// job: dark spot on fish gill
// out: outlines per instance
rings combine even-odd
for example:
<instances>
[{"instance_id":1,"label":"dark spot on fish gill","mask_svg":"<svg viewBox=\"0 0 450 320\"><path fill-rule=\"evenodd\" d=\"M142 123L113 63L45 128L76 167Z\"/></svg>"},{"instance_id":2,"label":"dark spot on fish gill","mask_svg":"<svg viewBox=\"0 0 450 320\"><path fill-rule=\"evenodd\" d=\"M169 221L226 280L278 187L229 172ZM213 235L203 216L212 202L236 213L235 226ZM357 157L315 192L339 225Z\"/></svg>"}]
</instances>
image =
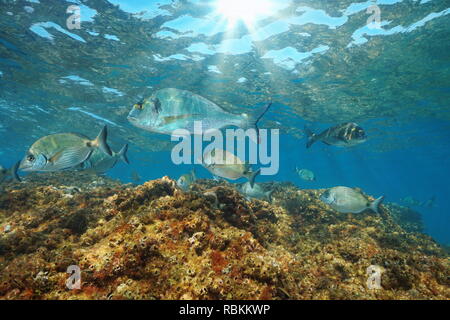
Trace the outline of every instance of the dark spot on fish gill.
<instances>
[{"instance_id":1,"label":"dark spot on fish gill","mask_svg":"<svg viewBox=\"0 0 450 320\"><path fill-rule=\"evenodd\" d=\"M155 98L153 102L154 102L155 111L158 113L160 113L162 109L161 107L161 103L159 99L157 98Z\"/></svg>"}]
</instances>

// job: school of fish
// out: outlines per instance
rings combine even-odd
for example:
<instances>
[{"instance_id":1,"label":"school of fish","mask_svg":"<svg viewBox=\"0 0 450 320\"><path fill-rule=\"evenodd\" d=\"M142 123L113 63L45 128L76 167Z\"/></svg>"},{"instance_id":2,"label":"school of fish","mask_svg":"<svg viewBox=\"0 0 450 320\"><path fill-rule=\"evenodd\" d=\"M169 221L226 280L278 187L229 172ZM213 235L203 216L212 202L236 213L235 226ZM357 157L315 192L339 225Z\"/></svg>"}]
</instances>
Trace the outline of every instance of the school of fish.
<instances>
[{"instance_id":1,"label":"school of fish","mask_svg":"<svg viewBox=\"0 0 450 320\"><path fill-rule=\"evenodd\" d=\"M133 126L151 132L179 136L197 134L196 123L201 123L201 131L212 130L219 130L232 126L244 129L253 128L258 129L258 123L271 106L271 101L251 113L236 114L229 112L215 103L195 93L174 88L167 88L154 91L152 95L133 104L127 119ZM48 172L65 170L84 171L99 174L104 174L116 165L120 160L128 164L128 144L124 145L119 152L112 151L107 141L107 128L105 125L94 140L80 133L60 133L44 136L35 141L26 152L22 160L13 165L9 170L0 166L0 183L9 179L20 181L18 170L26 172ZM203 154L201 163L216 179L223 178L234 181L243 178L248 179L245 183L238 185L237 189L247 197L271 201L273 190L268 190L254 181L260 173L260 169L255 170L247 163L229 151L215 148ZM358 213L369 210L379 213L379 207L384 198L383 196L371 202L360 192L349 187L338 186L326 190L320 197L322 201L338 212L347 213ZM365 142L368 138L363 128L356 123L348 122L331 127L319 133L315 133L309 128L304 128L307 139L306 148L310 148L315 142L320 141L329 146L346 147L353 147ZM183 191L189 191L190 187L198 179L193 168L192 171L179 177L177 184ZM295 171L300 179L310 182L317 181L314 172L308 169L295 167ZM136 182L141 179L137 172L133 171L131 179Z\"/></svg>"}]
</instances>

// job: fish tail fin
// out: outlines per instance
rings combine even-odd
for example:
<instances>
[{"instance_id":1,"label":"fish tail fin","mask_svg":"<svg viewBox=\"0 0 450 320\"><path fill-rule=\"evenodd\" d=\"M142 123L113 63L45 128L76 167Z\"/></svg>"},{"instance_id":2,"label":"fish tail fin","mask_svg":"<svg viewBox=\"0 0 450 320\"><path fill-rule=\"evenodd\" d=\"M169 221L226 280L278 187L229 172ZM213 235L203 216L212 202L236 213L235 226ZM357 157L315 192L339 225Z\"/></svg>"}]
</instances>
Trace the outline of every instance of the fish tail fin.
<instances>
[{"instance_id":1,"label":"fish tail fin","mask_svg":"<svg viewBox=\"0 0 450 320\"><path fill-rule=\"evenodd\" d=\"M130 164L130 163L127 156L128 146L128 144L125 144L122 148L117 155L118 155L119 158L123 161L128 164Z\"/></svg>"},{"instance_id":2,"label":"fish tail fin","mask_svg":"<svg viewBox=\"0 0 450 320\"><path fill-rule=\"evenodd\" d=\"M194 181L197 180L195 168L192 168L191 173L191 175Z\"/></svg>"},{"instance_id":3,"label":"fish tail fin","mask_svg":"<svg viewBox=\"0 0 450 320\"><path fill-rule=\"evenodd\" d=\"M249 172L248 178L251 188L253 188L255 182L255 178L261 173L261 169L257 169L259 170L253 172Z\"/></svg>"},{"instance_id":4,"label":"fish tail fin","mask_svg":"<svg viewBox=\"0 0 450 320\"><path fill-rule=\"evenodd\" d=\"M266 191L266 196L269 202L271 203L272 201L272 196L275 190L271 190L267 192Z\"/></svg>"},{"instance_id":5,"label":"fish tail fin","mask_svg":"<svg viewBox=\"0 0 450 320\"><path fill-rule=\"evenodd\" d=\"M272 105L272 101L269 102L263 106L258 108L248 115L248 116L244 121L242 127L247 128L253 128L256 130L258 143L260 142L259 133L258 123L261 119L267 112L271 106Z\"/></svg>"},{"instance_id":6,"label":"fish tail fin","mask_svg":"<svg viewBox=\"0 0 450 320\"><path fill-rule=\"evenodd\" d=\"M22 181L21 180L18 174L18 169L20 165L20 161L17 161L14 165L9 171L9 173L13 179L14 181L18 182Z\"/></svg>"},{"instance_id":7,"label":"fish tail fin","mask_svg":"<svg viewBox=\"0 0 450 320\"><path fill-rule=\"evenodd\" d=\"M102 129L97 137L93 142L93 145L98 147L106 154L110 156L112 156L112 152L108 144L107 143L107 126L105 125Z\"/></svg>"},{"instance_id":8,"label":"fish tail fin","mask_svg":"<svg viewBox=\"0 0 450 320\"><path fill-rule=\"evenodd\" d=\"M379 208L384 199L384 196L382 196L372 202L370 205L370 209L374 211L375 213L380 214Z\"/></svg>"},{"instance_id":9,"label":"fish tail fin","mask_svg":"<svg viewBox=\"0 0 450 320\"><path fill-rule=\"evenodd\" d=\"M305 133L307 137L307 139L306 148L310 148L313 143L316 142L316 134L313 133L309 128L305 126L304 129Z\"/></svg>"}]
</instances>

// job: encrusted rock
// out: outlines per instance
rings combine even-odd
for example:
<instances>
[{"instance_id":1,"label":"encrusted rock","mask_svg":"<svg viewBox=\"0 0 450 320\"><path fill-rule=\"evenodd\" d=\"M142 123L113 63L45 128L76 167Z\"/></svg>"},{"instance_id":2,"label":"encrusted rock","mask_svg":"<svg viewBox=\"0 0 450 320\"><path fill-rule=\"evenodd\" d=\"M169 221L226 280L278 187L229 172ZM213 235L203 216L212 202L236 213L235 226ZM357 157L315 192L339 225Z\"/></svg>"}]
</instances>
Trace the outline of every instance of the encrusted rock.
<instances>
[{"instance_id":1,"label":"encrusted rock","mask_svg":"<svg viewBox=\"0 0 450 320\"><path fill-rule=\"evenodd\" d=\"M28 175L25 182L5 184L0 199L0 298L5 299L449 299L449 267L448 253L429 237L420 233L422 229L420 220L407 214L408 209L392 204L383 205L381 215L368 212L357 214L344 214L334 211L319 200L320 190L299 190L291 184L272 183L264 186L274 190L272 204L259 200L248 201L230 183L207 180L196 181L189 192L182 192L170 178L166 177L137 186L121 184L108 178L89 175L76 176L71 173ZM81 271L81 288L71 290L66 287L68 266L78 266ZM380 289L368 289L368 269L381 270Z\"/></svg>"}]
</instances>

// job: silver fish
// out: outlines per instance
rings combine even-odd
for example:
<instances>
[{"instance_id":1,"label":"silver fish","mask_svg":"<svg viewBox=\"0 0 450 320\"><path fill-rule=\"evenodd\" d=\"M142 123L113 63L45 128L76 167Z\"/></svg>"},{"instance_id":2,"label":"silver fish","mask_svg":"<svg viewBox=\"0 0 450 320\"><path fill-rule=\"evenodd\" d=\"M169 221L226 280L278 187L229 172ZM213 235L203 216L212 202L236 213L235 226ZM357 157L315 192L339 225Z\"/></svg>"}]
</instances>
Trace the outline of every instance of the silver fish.
<instances>
[{"instance_id":1,"label":"silver fish","mask_svg":"<svg viewBox=\"0 0 450 320\"><path fill-rule=\"evenodd\" d=\"M402 203L403 204L407 206L421 206L422 204L422 202L416 199L411 196L407 196L407 197L400 199Z\"/></svg>"},{"instance_id":2,"label":"silver fish","mask_svg":"<svg viewBox=\"0 0 450 320\"><path fill-rule=\"evenodd\" d=\"M214 175L232 180L236 180L240 178L244 177L248 179L251 187L253 187L256 176L260 174L260 168L256 171L252 171L249 165L233 154L227 151L220 149L216 148L206 153L203 156L203 166Z\"/></svg>"},{"instance_id":3,"label":"silver fish","mask_svg":"<svg viewBox=\"0 0 450 320\"><path fill-rule=\"evenodd\" d=\"M115 166L119 160L121 160L129 165L129 161L127 155L128 148L128 144L125 144L121 150L117 153L113 151L111 157L99 149L95 149L92 153L88 160L84 161L79 167L79 169L89 172L100 174L106 173L107 171Z\"/></svg>"},{"instance_id":4,"label":"silver fish","mask_svg":"<svg viewBox=\"0 0 450 320\"><path fill-rule=\"evenodd\" d=\"M110 156L112 155L111 151L106 141L107 137L107 129L105 125L100 132L96 139L92 140L85 136L77 133L63 133L48 135L37 140L30 148L20 164L19 169L25 171L56 171L68 169L76 166L87 160L95 149L100 148L106 154Z\"/></svg>"},{"instance_id":5,"label":"silver fish","mask_svg":"<svg viewBox=\"0 0 450 320\"><path fill-rule=\"evenodd\" d=\"M436 196L432 196L430 199L422 203L424 204L421 204L425 207L432 208L436 207L436 203L435 205L436 200Z\"/></svg>"},{"instance_id":6,"label":"silver fish","mask_svg":"<svg viewBox=\"0 0 450 320\"><path fill-rule=\"evenodd\" d=\"M317 141L321 141L327 145L331 145L343 147L349 147L357 145L366 141L367 137L364 130L360 126L355 123L344 123L339 125L332 127L326 130L319 134L315 134L309 129L305 127L305 132L308 138L306 146L308 148Z\"/></svg>"},{"instance_id":7,"label":"silver fish","mask_svg":"<svg viewBox=\"0 0 450 320\"><path fill-rule=\"evenodd\" d=\"M18 175L17 171L19 167L20 163L20 161L18 161L9 169L7 169L3 168L0 164L0 183L4 182L5 181L10 178L11 178L15 181L19 182L21 181Z\"/></svg>"},{"instance_id":8,"label":"silver fish","mask_svg":"<svg viewBox=\"0 0 450 320\"><path fill-rule=\"evenodd\" d=\"M305 169L300 169L296 167L295 171L296 171L300 178L306 181L314 181L316 180L315 175L311 170Z\"/></svg>"},{"instance_id":9,"label":"silver fish","mask_svg":"<svg viewBox=\"0 0 450 320\"><path fill-rule=\"evenodd\" d=\"M270 103L250 114L233 114L223 109L216 104L198 95L188 91L172 88L167 88L156 91L149 97L134 105L127 118L130 123L137 127L148 131L172 135L174 130L179 129L183 129L192 134L194 133L194 121L201 121L203 131L210 129L220 129L230 126L234 126L244 128L257 128L257 123L267 111L271 105Z\"/></svg>"},{"instance_id":10,"label":"silver fish","mask_svg":"<svg viewBox=\"0 0 450 320\"><path fill-rule=\"evenodd\" d=\"M249 198L254 198L263 200L267 200L269 202L273 201L271 197L274 190L265 191L261 186L260 184L255 183L252 187L248 181L238 187L239 191Z\"/></svg>"},{"instance_id":11,"label":"silver fish","mask_svg":"<svg viewBox=\"0 0 450 320\"><path fill-rule=\"evenodd\" d=\"M134 170L133 170L130 175L131 180L137 183L138 182L142 179L138 172Z\"/></svg>"},{"instance_id":12,"label":"silver fish","mask_svg":"<svg viewBox=\"0 0 450 320\"><path fill-rule=\"evenodd\" d=\"M411 207L415 206L418 207L423 207L432 208L436 206L435 204L436 198L437 197L433 196L428 200L424 201L420 201L416 199L411 196L407 196L407 197L400 199L400 200L404 206Z\"/></svg>"},{"instance_id":13,"label":"silver fish","mask_svg":"<svg viewBox=\"0 0 450 320\"><path fill-rule=\"evenodd\" d=\"M195 171L193 168L189 173L185 174L184 174L177 180L177 184L182 190L187 191L192 184L193 183L197 180L196 176Z\"/></svg>"},{"instance_id":14,"label":"silver fish","mask_svg":"<svg viewBox=\"0 0 450 320\"><path fill-rule=\"evenodd\" d=\"M368 209L369 209L379 214L379 207L384 198L383 196L371 202L364 196L359 192L351 188L340 186L326 190L320 197L320 200L327 204L335 210L342 213L359 213Z\"/></svg>"}]
</instances>

